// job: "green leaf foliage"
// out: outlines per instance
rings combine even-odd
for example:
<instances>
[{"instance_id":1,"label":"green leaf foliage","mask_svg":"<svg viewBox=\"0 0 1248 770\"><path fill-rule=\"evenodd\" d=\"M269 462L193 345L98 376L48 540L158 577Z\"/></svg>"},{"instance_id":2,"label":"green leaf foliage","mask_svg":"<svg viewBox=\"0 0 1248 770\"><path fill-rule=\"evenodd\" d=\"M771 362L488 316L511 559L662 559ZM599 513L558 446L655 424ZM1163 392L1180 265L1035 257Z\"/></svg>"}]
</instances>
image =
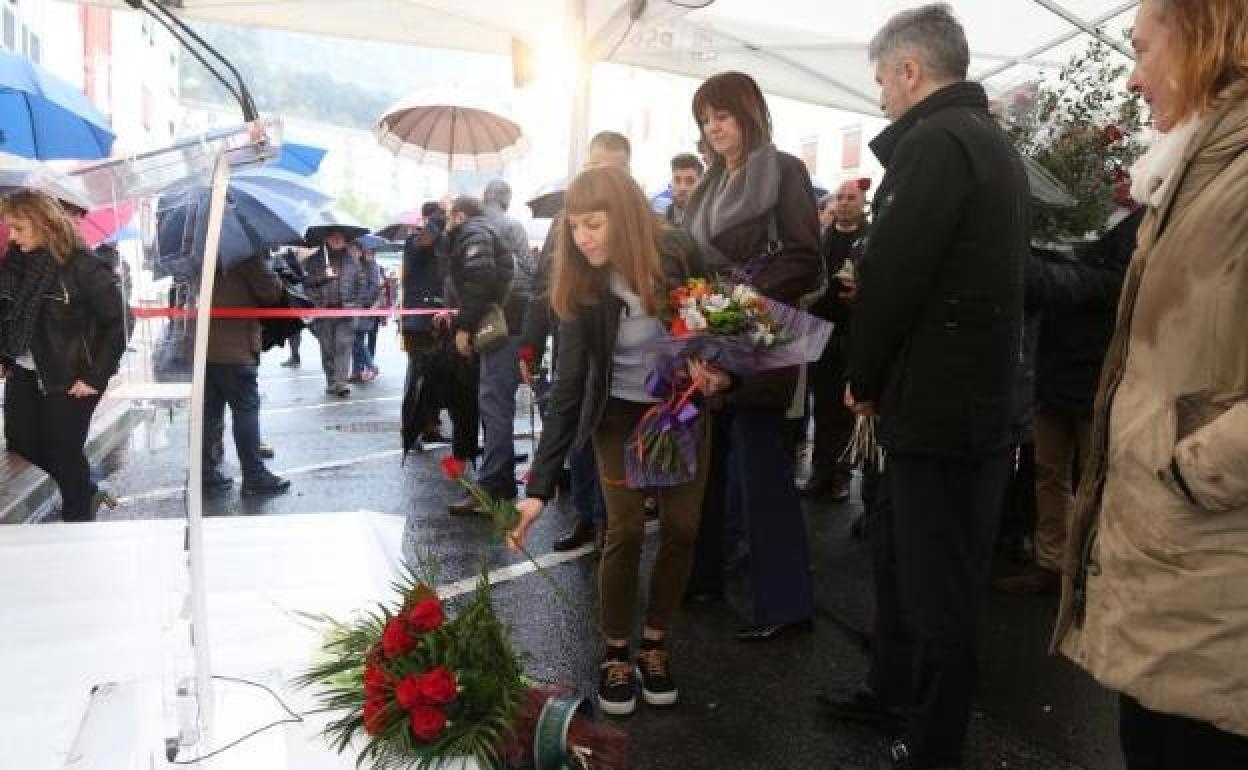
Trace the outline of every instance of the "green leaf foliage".
<instances>
[{"instance_id":1,"label":"green leaf foliage","mask_svg":"<svg viewBox=\"0 0 1248 770\"><path fill-rule=\"evenodd\" d=\"M1054 80L1039 83L1031 95L1019 94L1013 103L1005 106L1006 129L1019 152L1036 160L1066 186L1078 203L1073 208L1036 207L1033 211L1033 236L1052 241L1101 233L1106 226L1127 171L1144 149L1139 137L1144 123L1140 99L1125 88L1128 65L1110 46L1096 39L1083 52L1072 57Z\"/></svg>"},{"instance_id":2,"label":"green leaf foliage","mask_svg":"<svg viewBox=\"0 0 1248 770\"><path fill-rule=\"evenodd\" d=\"M380 604L352 623L329 622L323 645L323 657L294 681L297 687L316 688L321 710L341 712L324 730L333 747L341 754L362 743L356 766L388 770L435 767L445 759L473 756L482 767L501 767L500 746L509 735L526 688L519 657L511 643L508 627L496 616L484 564L476 591L462 599L440 627L419 636L414 650L390 659L382 653L381 640L388 622L431 596L432 570L409 570L396 586L399 600L391 605ZM368 736L364 720L365 694L362 677L370 661L381 668L393 684L443 666L455 674L460 688L457 698L444 708L450 722L435 741L426 744L416 739L409 728L408 716L389 692L382 731Z\"/></svg>"}]
</instances>

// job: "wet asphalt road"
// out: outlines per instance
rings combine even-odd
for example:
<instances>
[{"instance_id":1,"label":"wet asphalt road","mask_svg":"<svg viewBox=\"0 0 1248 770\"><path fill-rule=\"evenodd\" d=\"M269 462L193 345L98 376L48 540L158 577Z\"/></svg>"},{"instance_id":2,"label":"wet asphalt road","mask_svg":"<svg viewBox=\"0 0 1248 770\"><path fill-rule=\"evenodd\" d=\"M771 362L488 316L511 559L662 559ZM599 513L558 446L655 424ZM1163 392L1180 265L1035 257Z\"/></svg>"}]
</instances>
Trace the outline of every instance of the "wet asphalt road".
<instances>
[{"instance_id":1,"label":"wet asphalt road","mask_svg":"<svg viewBox=\"0 0 1248 770\"><path fill-rule=\"evenodd\" d=\"M855 502L843 505L807 504L818 610L815 633L757 645L739 644L731 634L743 618L748 596L742 576L732 580L727 603L688 609L673 637L673 660L683 696L680 705L664 712L640 706L636 716L616 722L631 734L636 768L826 769L873 770L885 742L869 730L820 718L812 698L820 689L845 694L860 681L866 666L865 636L871 613L870 564L865 545L848 534ZM448 516L445 505L458 497L458 488L442 478L436 461L448 450L439 446L400 463L398 421L404 359L389 328L382 330L378 362L384 373L375 383L355 387L347 400L325 395L316 342L305 334L302 369L279 368L286 351L269 353L261 366L262 435L278 452L270 467L294 481L289 494L265 498L241 497L237 487L205 501L206 514L224 516L276 516L295 512L374 511L405 517L405 554L430 550L437 556L444 582L476 574L483 550L494 567L517 559L491 543L485 520ZM1056 599L1017 600L993 595L982 631L981 688L969 744L967 770L1119 770L1113 699L1069 663L1045 654ZM565 606L540 575L530 574L496 587L495 597L534 678L575 684L588 695L594 688L598 647L588 620L596 606L592 556L548 570L579 606ZM183 516L187 425L185 412L156 411L101 468L123 504L100 518L122 519ZM556 503L539 522L531 538L532 552L542 555L574 518L570 509ZM516 421L517 435L530 431L523 407ZM529 453L529 440L520 438L517 451ZM645 558L652 559L655 537L651 534Z\"/></svg>"}]
</instances>

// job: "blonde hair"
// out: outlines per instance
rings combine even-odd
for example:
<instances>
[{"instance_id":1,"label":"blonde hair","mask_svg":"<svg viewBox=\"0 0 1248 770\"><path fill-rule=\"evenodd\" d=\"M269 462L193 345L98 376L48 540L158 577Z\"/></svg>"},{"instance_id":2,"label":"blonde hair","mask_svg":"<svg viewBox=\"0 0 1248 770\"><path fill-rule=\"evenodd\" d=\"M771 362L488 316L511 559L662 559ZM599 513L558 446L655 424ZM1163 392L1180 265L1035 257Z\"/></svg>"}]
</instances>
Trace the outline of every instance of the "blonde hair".
<instances>
[{"instance_id":1,"label":"blonde hair","mask_svg":"<svg viewBox=\"0 0 1248 770\"><path fill-rule=\"evenodd\" d=\"M1177 45L1179 62L1175 76L1178 86L1180 119L1209 110L1218 94L1234 82L1248 78L1248 3L1243 0L1201 0L1197 2L1181 0L1148 0L1172 34Z\"/></svg>"},{"instance_id":2,"label":"blonde hair","mask_svg":"<svg viewBox=\"0 0 1248 770\"><path fill-rule=\"evenodd\" d=\"M59 262L65 262L76 249L86 249L85 244L75 223L60 203L53 197L38 190L22 189L0 198L0 215L29 220L41 237L48 252Z\"/></svg>"},{"instance_id":3,"label":"blonde hair","mask_svg":"<svg viewBox=\"0 0 1248 770\"><path fill-rule=\"evenodd\" d=\"M660 301L658 289L662 276L657 240L663 227L635 180L626 171L613 167L599 167L580 172L568 187L565 197L565 213L558 223L551 292L551 305L560 320L576 316L578 309L594 304L607 288L607 270L593 267L574 242L568 216L602 211L607 216L608 226L606 249L610 268L623 277L638 295L647 313L656 315Z\"/></svg>"}]
</instances>

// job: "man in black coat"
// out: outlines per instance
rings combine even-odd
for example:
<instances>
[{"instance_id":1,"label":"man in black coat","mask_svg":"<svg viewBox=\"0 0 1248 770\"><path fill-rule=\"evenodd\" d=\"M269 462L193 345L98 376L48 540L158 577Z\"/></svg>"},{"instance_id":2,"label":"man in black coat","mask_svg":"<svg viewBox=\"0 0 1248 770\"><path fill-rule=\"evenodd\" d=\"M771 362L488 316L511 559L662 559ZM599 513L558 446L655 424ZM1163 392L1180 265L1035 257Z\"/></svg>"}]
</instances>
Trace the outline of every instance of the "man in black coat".
<instances>
[{"instance_id":1,"label":"man in black coat","mask_svg":"<svg viewBox=\"0 0 1248 770\"><path fill-rule=\"evenodd\" d=\"M466 359L478 353L480 364L478 403L484 434L484 457L477 476L481 487L497 499L514 499L517 495L513 431L516 408L515 395L521 379L517 364L522 310L512 309L505 318L508 333L505 340L488 350L474 351L474 339L491 322L491 306L506 307L514 271L512 254L491 226L481 200L462 195L453 202L449 220L449 272L458 303L458 312L453 325L455 350ZM480 513L478 502L470 495L448 507L452 514Z\"/></svg>"},{"instance_id":2,"label":"man in black coat","mask_svg":"<svg viewBox=\"0 0 1248 770\"><path fill-rule=\"evenodd\" d=\"M831 222L825 226L821 235L821 251L829 281L829 290L811 308L810 313L834 323L833 332L818 362L811 366L809 392L813 396L814 440L811 477L802 488L802 494L811 496L826 494L832 502L844 502L849 499L852 470L848 462L842 459L853 431L854 417L845 405L843 397L845 384L851 311L857 295L856 271L868 230L868 223L865 214L865 194L871 180L852 179L843 182L828 202L827 207L832 210Z\"/></svg>"},{"instance_id":3,"label":"man in black coat","mask_svg":"<svg viewBox=\"0 0 1248 770\"><path fill-rule=\"evenodd\" d=\"M1028 249L1029 201L1023 164L990 112L983 87L965 80L970 58L965 33L948 4L938 3L896 14L868 47L882 91L882 107L893 122L870 146L887 171L875 200L873 229L867 243L853 325L846 401L859 416L879 415L880 434L888 456L880 503L872 525L877 575L877 623L869 687L847 702L828 704L841 717L888 719L890 706L906 714L900 739L889 747L886 768L960 768L976 673L976 628L1010 457L1013 382L1020 351L1022 311L1022 264Z\"/></svg>"}]
</instances>

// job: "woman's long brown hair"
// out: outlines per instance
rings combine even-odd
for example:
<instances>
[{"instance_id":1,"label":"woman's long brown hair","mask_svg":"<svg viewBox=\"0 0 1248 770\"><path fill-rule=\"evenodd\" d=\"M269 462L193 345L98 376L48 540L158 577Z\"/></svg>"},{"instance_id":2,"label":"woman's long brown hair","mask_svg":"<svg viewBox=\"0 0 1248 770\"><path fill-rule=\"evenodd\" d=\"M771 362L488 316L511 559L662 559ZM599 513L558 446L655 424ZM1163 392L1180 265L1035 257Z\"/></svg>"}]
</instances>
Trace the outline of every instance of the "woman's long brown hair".
<instances>
[{"instance_id":1,"label":"woman's long brown hair","mask_svg":"<svg viewBox=\"0 0 1248 770\"><path fill-rule=\"evenodd\" d=\"M613 167L601 167L583 171L570 183L565 196L565 214L558 220L550 304L560 319L574 317L579 309L596 303L607 288L608 270L612 270L624 277L631 289L638 294L647 313L656 315L660 304L659 288L662 282L662 270L656 242L663 226L636 182L626 171ZM580 215L601 211L607 216L608 228L606 250L609 264L603 268L592 267L575 243L567 219L569 215Z\"/></svg>"},{"instance_id":2,"label":"woman's long brown hair","mask_svg":"<svg viewBox=\"0 0 1248 770\"><path fill-rule=\"evenodd\" d=\"M0 198L0 215L29 220L41 236L47 251L59 262L65 262L75 249L86 249L85 245L75 223L58 201L50 195L36 190L22 189Z\"/></svg>"}]
</instances>

